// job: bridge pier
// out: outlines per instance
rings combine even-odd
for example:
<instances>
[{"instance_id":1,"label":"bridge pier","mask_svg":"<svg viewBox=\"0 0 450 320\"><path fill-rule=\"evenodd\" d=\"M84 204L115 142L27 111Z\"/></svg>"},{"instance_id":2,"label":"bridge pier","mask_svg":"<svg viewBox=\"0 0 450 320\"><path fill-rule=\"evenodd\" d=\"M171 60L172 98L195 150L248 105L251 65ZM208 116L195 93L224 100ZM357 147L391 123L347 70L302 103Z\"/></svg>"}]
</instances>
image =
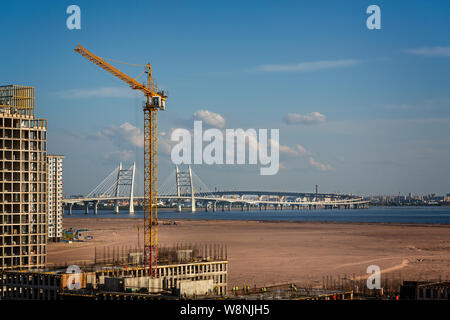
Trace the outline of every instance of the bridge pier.
<instances>
[{"instance_id":1,"label":"bridge pier","mask_svg":"<svg viewBox=\"0 0 450 320\"><path fill-rule=\"evenodd\" d=\"M182 211L181 200L178 200L177 205L177 210L175 211L180 212Z\"/></svg>"},{"instance_id":2,"label":"bridge pier","mask_svg":"<svg viewBox=\"0 0 450 320\"><path fill-rule=\"evenodd\" d=\"M84 203L85 209L85 214L87 215L89 212L89 201L85 201Z\"/></svg>"},{"instance_id":3,"label":"bridge pier","mask_svg":"<svg viewBox=\"0 0 450 320\"><path fill-rule=\"evenodd\" d=\"M244 207L245 205L243 202L241 205L241 211L244 211Z\"/></svg>"},{"instance_id":4,"label":"bridge pier","mask_svg":"<svg viewBox=\"0 0 450 320\"><path fill-rule=\"evenodd\" d=\"M213 212L216 212L216 208L217 210L216 205L217 207L217 203L215 200L213 203Z\"/></svg>"},{"instance_id":5,"label":"bridge pier","mask_svg":"<svg viewBox=\"0 0 450 320\"><path fill-rule=\"evenodd\" d=\"M99 200L95 200L93 203L94 210L94 214L97 215L98 215L98 206Z\"/></svg>"},{"instance_id":6,"label":"bridge pier","mask_svg":"<svg viewBox=\"0 0 450 320\"><path fill-rule=\"evenodd\" d=\"M69 203L69 207L68 214L71 215L72 215L72 211L73 203Z\"/></svg>"},{"instance_id":7,"label":"bridge pier","mask_svg":"<svg viewBox=\"0 0 450 320\"><path fill-rule=\"evenodd\" d=\"M228 211L231 211L232 204L230 201L228 204Z\"/></svg>"},{"instance_id":8,"label":"bridge pier","mask_svg":"<svg viewBox=\"0 0 450 320\"><path fill-rule=\"evenodd\" d=\"M205 212L208 212L208 202L205 201L204 204Z\"/></svg>"}]
</instances>

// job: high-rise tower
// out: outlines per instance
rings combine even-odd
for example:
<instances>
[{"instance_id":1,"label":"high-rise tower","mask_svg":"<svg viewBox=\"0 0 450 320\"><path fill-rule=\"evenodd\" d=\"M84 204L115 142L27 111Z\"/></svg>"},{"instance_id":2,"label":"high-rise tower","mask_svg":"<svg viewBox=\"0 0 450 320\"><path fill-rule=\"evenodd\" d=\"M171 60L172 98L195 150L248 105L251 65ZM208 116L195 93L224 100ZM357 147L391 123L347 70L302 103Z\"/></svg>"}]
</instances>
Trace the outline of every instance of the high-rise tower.
<instances>
[{"instance_id":1,"label":"high-rise tower","mask_svg":"<svg viewBox=\"0 0 450 320\"><path fill-rule=\"evenodd\" d=\"M62 200L63 202L63 162L64 156L60 155L47 155L48 169L48 239L55 242L59 242L62 237L62 226L63 212L64 210Z\"/></svg>"},{"instance_id":2,"label":"high-rise tower","mask_svg":"<svg viewBox=\"0 0 450 320\"><path fill-rule=\"evenodd\" d=\"M47 224L47 171L46 146L47 120L35 118L35 107L34 88L25 86L9 85L0 87L0 269L31 269L44 267L46 262Z\"/></svg>"}]
</instances>

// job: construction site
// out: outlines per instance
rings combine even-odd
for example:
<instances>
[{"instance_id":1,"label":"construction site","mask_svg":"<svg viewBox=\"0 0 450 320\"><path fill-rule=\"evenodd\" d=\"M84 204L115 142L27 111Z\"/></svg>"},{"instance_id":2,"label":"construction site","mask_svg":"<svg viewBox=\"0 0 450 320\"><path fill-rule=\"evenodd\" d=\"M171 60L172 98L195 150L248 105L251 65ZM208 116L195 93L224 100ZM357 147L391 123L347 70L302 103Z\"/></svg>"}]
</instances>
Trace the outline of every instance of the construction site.
<instances>
[{"instance_id":1,"label":"construction site","mask_svg":"<svg viewBox=\"0 0 450 320\"><path fill-rule=\"evenodd\" d=\"M55 266L51 268L36 270L4 270L0 278L2 286L1 297L7 300L25 299L40 300L58 300L70 297L101 299L105 297L112 299L157 299L166 298L171 299L216 296L225 296L227 292L227 278L228 264L226 258L226 246L218 244L206 245L179 245L168 248L159 248L159 265L155 276L150 276L148 268L144 265L142 248L115 248L106 247L96 253L94 264L87 265Z\"/></svg>"},{"instance_id":2,"label":"construction site","mask_svg":"<svg viewBox=\"0 0 450 320\"><path fill-rule=\"evenodd\" d=\"M421 282L402 282L402 278L386 280L381 289L367 290L364 277L323 278L322 285L299 285L292 283L265 286L229 286L228 246L222 242L191 243L183 242L163 247L158 241L158 224L158 213L157 146L157 112L165 110L166 92L158 89L149 63L142 65L147 80L144 84L122 72L98 56L79 45L74 50L88 60L144 94L145 102L143 106L144 134L144 187L143 204L144 218L140 226L143 230L141 240L138 228L137 246L104 246L96 249L91 263L51 265L47 262L49 241L65 243L80 242L94 239L84 224L78 229L71 227L64 232L61 226L62 207L58 201L62 198L62 156L47 155L47 120L35 118L35 93L33 87L12 85L0 86L0 300L144 300L167 299L214 299L218 298L260 300L346 300L371 298L398 299L401 292L406 299L448 299L449 281ZM191 192L191 210L195 213L195 204L191 168L186 174ZM177 167L176 174L178 186L182 176ZM273 252L284 248L280 246L273 251L263 248L273 257ZM130 213L134 213L132 197L129 203ZM283 275L281 262L275 272ZM119 165L118 175L126 171ZM177 211L181 211L181 203L177 202ZM288 228L283 228L282 235L286 234ZM207 198L203 206L208 210ZM291 237L284 244L293 242ZM249 247L255 249L259 243ZM272 268L269 276L274 277ZM134 178L134 164L131 172ZM214 202L213 211L217 208Z\"/></svg>"},{"instance_id":3,"label":"construction site","mask_svg":"<svg viewBox=\"0 0 450 320\"><path fill-rule=\"evenodd\" d=\"M227 248L225 244L181 244L165 247L158 245L157 152L157 110L165 110L166 93L158 89L153 78L150 64L143 65L146 76L146 85L125 74L78 44L74 50L85 58L128 84L132 89L141 91L145 95L144 112L144 198L143 245L130 248L104 247L95 251L94 263L75 265L47 266L47 239L62 239L62 233L58 212L49 217L49 192L56 190L62 194L61 170L52 175L60 179L49 179L48 161L52 159L47 153L47 120L35 119L35 95L33 87L15 86L0 87L0 125L1 131L0 150L0 186L1 190L0 205L1 220L0 231L0 300L40 300L85 299L104 300L204 298L221 297L255 299L318 298L325 299L336 298L336 293L328 290L295 290L291 287L282 289L258 288L233 288L232 295L227 292L228 271ZM81 233L88 229L70 229L64 233L67 242L80 241ZM342 299L352 299L352 292L342 292L337 296ZM61 208L52 198L52 207ZM59 162L57 169L62 170L63 163ZM61 197L56 194L56 201Z\"/></svg>"},{"instance_id":4,"label":"construction site","mask_svg":"<svg viewBox=\"0 0 450 320\"><path fill-rule=\"evenodd\" d=\"M145 217L143 223L144 247L112 254L104 252L103 259L95 257L94 265L53 267L51 271L46 265L47 242L49 238L48 195L51 188L47 184L48 178L46 132L47 120L35 119L35 88L16 85L0 87L0 150L0 211L1 215L0 236L0 281L1 299L60 299L67 289L79 296L93 296L103 291L127 294L144 294L148 298L165 296L184 297L226 294L227 276L226 248L222 245L188 246L183 245L170 248L159 248L157 240L157 110L164 110L166 97L164 92L158 90L153 80L150 63L144 66L147 77L145 85L119 71L101 58L78 45L75 51L92 62L129 84L133 89L142 91L147 99L144 106L145 140L144 205ZM60 179L57 186L62 187Z\"/></svg>"}]
</instances>

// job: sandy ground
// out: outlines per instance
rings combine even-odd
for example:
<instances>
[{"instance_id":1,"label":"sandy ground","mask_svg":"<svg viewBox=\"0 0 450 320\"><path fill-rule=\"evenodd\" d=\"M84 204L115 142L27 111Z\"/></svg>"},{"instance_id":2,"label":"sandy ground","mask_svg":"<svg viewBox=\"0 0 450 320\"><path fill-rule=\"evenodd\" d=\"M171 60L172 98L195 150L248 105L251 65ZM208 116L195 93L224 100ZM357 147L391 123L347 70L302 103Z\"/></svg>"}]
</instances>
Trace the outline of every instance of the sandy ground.
<instances>
[{"instance_id":1,"label":"sandy ground","mask_svg":"<svg viewBox=\"0 0 450 320\"><path fill-rule=\"evenodd\" d=\"M450 279L450 226L440 225L408 225L343 223L231 221L178 220L176 225L159 225L159 242L163 244L204 242L209 243L218 242L227 244L229 265L229 286L247 284L259 286L293 282L315 285L321 284L324 276L353 275L364 275L368 266L375 264L381 268L383 275L413 280ZM104 246L136 246L138 239L138 226L142 225L142 219L68 218L64 220L64 227L87 228L94 239L80 243L50 243L48 247L48 263L53 264L74 263L93 260L95 247L99 250ZM142 239L142 226L139 234Z\"/></svg>"}]
</instances>

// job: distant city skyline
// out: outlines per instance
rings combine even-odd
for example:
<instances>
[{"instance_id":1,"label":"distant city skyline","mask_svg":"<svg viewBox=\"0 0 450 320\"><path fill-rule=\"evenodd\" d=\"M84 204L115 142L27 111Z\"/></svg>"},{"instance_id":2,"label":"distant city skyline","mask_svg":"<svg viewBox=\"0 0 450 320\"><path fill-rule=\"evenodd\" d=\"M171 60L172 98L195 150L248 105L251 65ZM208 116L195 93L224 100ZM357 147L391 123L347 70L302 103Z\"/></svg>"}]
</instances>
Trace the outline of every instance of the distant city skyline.
<instances>
[{"instance_id":1,"label":"distant city skyline","mask_svg":"<svg viewBox=\"0 0 450 320\"><path fill-rule=\"evenodd\" d=\"M121 161L128 165L136 160L138 172L143 172L142 97L117 79L81 58L73 50L78 43L102 57L138 64L152 63L153 73L160 87L169 91L166 110L159 113L159 166L160 182L175 168L170 159L170 133L176 128L193 129L193 120L199 120L215 128L274 128L280 130L280 172L274 176L259 176L259 166L249 165L193 166L196 172L211 189L251 189L313 192L318 183L320 192L349 193L365 195L430 194L445 195L450 192L449 168L450 162L450 27L450 3L419 1L376 1L381 9L381 30L368 30L366 24L368 1L348 2L322 1L303 3L298 1L220 2L199 1L192 3L178 1L154 3L137 0L126 5L121 1L99 2L5 1L0 12L4 49L0 53L3 61L0 84L30 85L36 88L36 116L48 119L48 153L64 155L64 195L85 194L93 188ZM75 3L81 8L82 30L68 30L66 8ZM135 76L142 72L142 68L116 64L120 70Z\"/></svg>"}]
</instances>

